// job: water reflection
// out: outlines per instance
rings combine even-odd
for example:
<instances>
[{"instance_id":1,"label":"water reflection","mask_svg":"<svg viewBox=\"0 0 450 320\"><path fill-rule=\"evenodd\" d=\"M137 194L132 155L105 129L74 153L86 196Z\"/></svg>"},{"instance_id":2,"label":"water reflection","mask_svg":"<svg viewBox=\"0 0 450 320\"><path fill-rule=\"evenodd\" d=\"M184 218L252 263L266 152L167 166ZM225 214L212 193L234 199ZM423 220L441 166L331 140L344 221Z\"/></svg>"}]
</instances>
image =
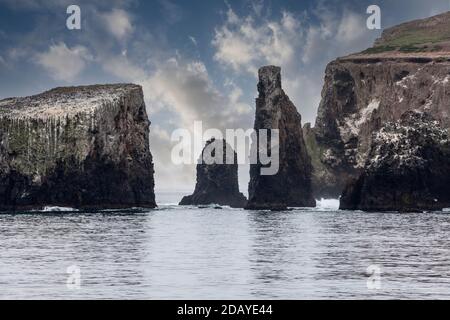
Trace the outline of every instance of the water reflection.
<instances>
[{"instance_id":1,"label":"water reflection","mask_svg":"<svg viewBox=\"0 0 450 320\"><path fill-rule=\"evenodd\" d=\"M158 210L147 212L72 213L0 215L0 298L73 298L188 299L278 299L341 298L345 299L388 298L450 298L450 216L446 214L371 214L325 210L298 210L287 212L264 213L230 209L219 210L163 206ZM380 290L368 290L366 270L369 265L379 265L382 269ZM66 268L72 265L81 267L81 290L69 290L66 286L67 277Z\"/></svg>"},{"instance_id":2,"label":"water reflection","mask_svg":"<svg viewBox=\"0 0 450 320\"><path fill-rule=\"evenodd\" d=\"M252 294L256 297L273 298L279 296L289 295L298 297L303 288L308 285L308 280L311 276L310 272L313 267L312 256L316 250L315 240L309 236L317 227L314 220L309 216L299 215L295 212L268 212L264 213L250 212L249 217L253 241L251 259L254 278Z\"/></svg>"},{"instance_id":3,"label":"water reflection","mask_svg":"<svg viewBox=\"0 0 450 320\"><path fill-rule=\"evenodd\" d=\"M96 297L99 291L109 288L125 286L131 289L131 298L134 294L142 295L143 291L137 292L145 280L140 268L146 253L144 246L148 239L145 223L149 216L141 214L110 214L46 214L42 215L30 214L0 216L0 236L1 250L0 273L2 292L2 298L12 297L16 295L25 298L43 298L62 297L67 298ZM81 270L81 290L68 290L66 284L68 276L67 271L68 266L78 266ZM115 296L122 297L122 292L115 292Z\"/></svg>"}]
</instances>

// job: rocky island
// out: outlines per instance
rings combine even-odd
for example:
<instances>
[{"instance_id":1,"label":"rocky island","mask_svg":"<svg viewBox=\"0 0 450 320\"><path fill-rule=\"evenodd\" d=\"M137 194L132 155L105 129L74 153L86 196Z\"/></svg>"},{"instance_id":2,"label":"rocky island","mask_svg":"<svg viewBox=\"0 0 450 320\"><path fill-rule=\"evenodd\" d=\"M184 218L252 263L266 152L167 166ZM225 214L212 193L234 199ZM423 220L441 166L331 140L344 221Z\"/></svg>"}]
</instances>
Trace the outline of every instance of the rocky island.
<instances>
[{"instance_id":1,"label":"rocky island","mask_svg":"<svg viewBox=\"0 0 450 320\"><path fill-rule=\"evenodd\" d=\"M34 96L22 98L11 98L0 101L0 210L17 210L40 209L46 206L56 206L86 209L105 209L135 207L143 207L152 208L156 206L154 193L153 162L149 144L149 122L143 97L142 87L131 84L117 84L76 87L58 88Z\"/></svg>"},{"instance_id":2,"label":"rocky island","mask_svg":"<svg viewBox=\"0 0 450 320\"><path fill-rule=\"evenodd\" d=\"M260 129L279 130L279 171L274 175L261 175L262 164L252 164L250 168L249 199L247 209L256 210L280 210L290 207L315 207L316 203L313 196L311 179L312 171L311 161L304 142L301 121L301 116L282 88L281 77L281 68L273 66L267 66L259 69L259 79L258 88L259 96L256 100L256 115L254 128L257 133ZM259 148L259 134L256 142Z\"/></svg>"},{"instance_id":3,"label":"rocky island","mask_svg":"<svg viewBox=\"0 0 450 320\"><path fill-rule=\"evenodd\" d=\"M213 138L208 141L201 154L200 162L197 166L197 181L194 193L190 196L184 197L179 205L218 205L229 206L235 208L241 208L245 207L247 200L243 194L239 192L237 154L225 140L217 140ZM222 156L216 153L219 148L223 150ZM227 155L231 154L231 161L227 161ZM220 157L220 161L214 161L214 157ZM204 161L209 159L212 161Z\"/></svg>"},{"instance_id":4,"label":"rocky island","mask_svg":"<svg viewBox=\"0 0 450 320\"><path fill-rule=\"evenodd\" d=\"M304 127L305 138L314 168L313 182L316 198L325 197L338 198L349 181L357 178L363 172L370 153L373 133L379 131L385 123L399 121L404 113L412 110L425 112L441 122L442 129L450 128L450 12L429 18L410 22L385 30L373 47L362 52L337 59L327 66L322 97L314 129L309 124Z\"/></svg>"},{"instance_id":5,"label":"rocky island","mask_svg":"<svg viewBox=\"0 0 450 320\"><path fill-rule=\"evenodd\" d=\"M407 212L438 211L450 206L450 193L448 189L450 185L450 141L447 130L442 128L439 122L425 112L410 111L404 114L399 121L388 123L374 136L366 165L361 175L347 186L341 198L341 209L371 211L394 211Z\"/></svg>"}]
</instances>

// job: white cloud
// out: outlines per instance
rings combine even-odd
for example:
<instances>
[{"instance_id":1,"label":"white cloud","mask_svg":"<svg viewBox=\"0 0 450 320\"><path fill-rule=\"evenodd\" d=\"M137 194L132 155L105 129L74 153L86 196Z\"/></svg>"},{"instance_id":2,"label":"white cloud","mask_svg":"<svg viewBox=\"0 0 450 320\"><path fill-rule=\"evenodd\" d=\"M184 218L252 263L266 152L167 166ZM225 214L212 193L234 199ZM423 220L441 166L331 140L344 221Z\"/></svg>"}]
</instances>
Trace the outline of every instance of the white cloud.
<instances>
[{"instance_id":1,"label":"white cloud","mask_svg":"<svg viewBox=\"0 0 450 320\"><path fill-rule=\"evenodd\" d=\"M339 24L336 36L336 41L346 44L351 43L359 40L367 34L367 29L363 27L366 23L365 17L359 14L353 13L355 12L346 11L343 16Z\"/></svg>"},{"instance_id":2,"label":"white cloud","mask_svg":"<svg viewBox=\"0 0 450 320\"><path fill-rule=\"evenodd\" d=\"M121 9L113 9L112 11L104 13L99 13L99 18L108 32L114 36L117 40L121 41L127 38L134 30L134 28L132 24L132 20L129 14L125 10Z\"/></svg>"},{"instance_id":3,"label":"white cloud","mask_svg":"<svg viewBox=\"0 0 450 320\"><path fill-rule=\"evenodd\" d=\"M141 68L137 66L127 58L127 56L122 53L120 55L108 57L104 57L102 60L102 65L104 70L117 77L130 81L140 83L146 80L148 76L146 72Z\"/></svg>"},{"instance_id":4,"label":"white cloud","mask_svg":"<svg viewBox=\"0 0 450 320\"><path fill-rule=\"evenodd\" d=\"M83 71L86 66L87 62L94 59L87 48L83 46L76 46L70 49L63 41L57 44L51 45L47 52L39 53L35 55L35 62L45 68L55 80L60 80L69 82L73 80Z\"/></svg>"},{"instance_id":5,"label":"white cloud","mask_svg":"<svg viewBox=\"0 0 450 320\"><path fill-rule=\"evenodd\" d=\"M197 46L198 44L198 43L195 37L191 36L189 36L190 41L195 45L193 46Z\"/></svg>"},{"instance_id":6,"label":"white cloud","mask_svg":"<svg viewBox=\"0 0 450 320\"><path fill-rule=\"evenodd\" d=\"M287 65L291 63L295 57L295 48L301 40L302 36L302 31L300 21L294 17L293 13L285 12L282 13L282 18L278 21L273 21L265 20L256 22L256 19L262 20L256 16L249 16L242 18L238 17L233 10L229 8L225 24L215 30L215 36L212 43L216 50L214 58L219 62L226 66L230 67L237 71L243 70L255 74L258 67L262 64L270 64Z\"/></svg>"},{"instance_id":7,"label":"white cloud","mask_svg":"<svg viewBox=\"0 0 450 320\"><path fill-rule=\"evenodd\" d=\"M253 110L251 106L244 102L245 101L243 97L243 90L232 81L228 81L227 85L230 89L229 95L230 105L234 106L234 112L236 112L238 116L247 116L251 114L252 110Z\"/></svg>"},{"instance_id":8,"label":"white cloud","mask_svg":"<svg viewBox=\"0 0 450 320\"><path fill-rule=\"evenodd\" d=\"M179 124L185 128L190 128L194 121L202 120L206 126L223 129L241 124L235 119L238 114L249 112L251 108L247 108L238 100L243 95L232 88L231 94L222 93L218 90L213 83L204 64L200 61L185 61L175 58L171 58L160 65L159 69L143 84L148 93L150 107L155 111L169 108L173 112L178 115L181 120Z\"/></svg>"}]
</instances>

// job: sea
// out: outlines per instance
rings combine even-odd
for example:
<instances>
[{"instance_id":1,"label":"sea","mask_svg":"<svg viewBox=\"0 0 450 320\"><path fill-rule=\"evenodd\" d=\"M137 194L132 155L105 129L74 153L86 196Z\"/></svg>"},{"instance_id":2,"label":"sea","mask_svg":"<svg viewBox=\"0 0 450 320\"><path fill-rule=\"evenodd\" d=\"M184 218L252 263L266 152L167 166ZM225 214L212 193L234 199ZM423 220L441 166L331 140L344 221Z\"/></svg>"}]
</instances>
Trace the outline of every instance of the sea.
<instances>
[{"instance_id":1,"label":"sea","mask_svg":"<svg viewBox=\"0 0 450 320\"><path fill-rule=\"evenodd\" d=\"M450 211L430 213L372 213L339 211L339 200L320 200L317 208L298 208L284 212L260 212L214 206L202 207L183 207L176 205L186 193L176 192L162 192L157 195L159 206L156 210L138 209L92 212L82 212L67 208L48 208L40 212L0 213L0 299L208 299L249 299L254 300L293 299L450 299Z\"/></svg>"}]
</instances>

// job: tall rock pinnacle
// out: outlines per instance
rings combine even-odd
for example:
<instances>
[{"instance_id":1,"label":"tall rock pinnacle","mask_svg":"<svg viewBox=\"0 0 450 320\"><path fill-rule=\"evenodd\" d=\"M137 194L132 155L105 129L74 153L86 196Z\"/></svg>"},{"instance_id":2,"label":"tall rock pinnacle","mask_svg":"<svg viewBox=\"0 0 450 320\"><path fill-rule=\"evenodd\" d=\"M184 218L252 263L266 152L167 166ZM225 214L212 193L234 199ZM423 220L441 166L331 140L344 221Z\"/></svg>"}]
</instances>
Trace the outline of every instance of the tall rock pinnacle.
<instances>
[{"instance_id":1,"label":"tall rock pinnacle","mask_svg":"<svg viewBox=\"0 0 450 320\"><path fill-rule=\"evenodd\" d=\"M267 66L259 69L259 79L258 88L259 96L256 100L256 117L254 127L257 133L258 144L262 142L259 129L279 129L279 171L273 175L262 175L262 170L265 166L258 160L258 164L252 165L250 169L249 200L247 208L252 210L281 209L288 207L314 207L316 203L313 196L311 178L312 170L311 161L304 142L301 121L301 116L292 102L282 89L281 80L281 68L273 66Z\"/></svg>"}]
</instances>

